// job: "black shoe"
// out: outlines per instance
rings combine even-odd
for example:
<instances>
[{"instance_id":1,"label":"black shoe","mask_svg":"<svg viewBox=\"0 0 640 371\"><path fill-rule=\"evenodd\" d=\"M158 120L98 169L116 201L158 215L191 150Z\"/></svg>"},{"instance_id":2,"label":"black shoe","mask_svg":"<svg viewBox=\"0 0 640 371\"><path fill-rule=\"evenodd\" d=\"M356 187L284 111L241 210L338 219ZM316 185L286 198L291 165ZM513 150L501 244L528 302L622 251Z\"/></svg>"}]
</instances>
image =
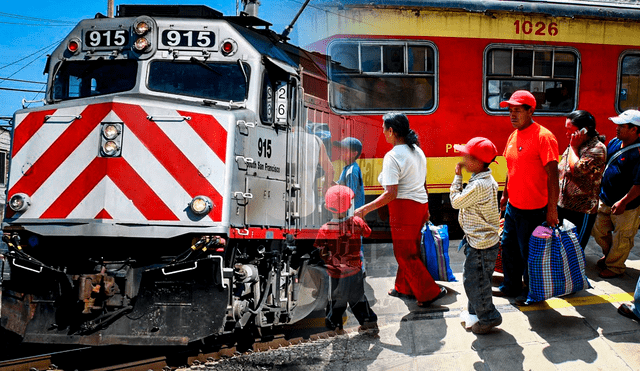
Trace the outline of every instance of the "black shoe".
<instances>
[{"instance_id":1,"label":"black shoe","mask_svg":"<svg viewBox=\"0 0 640 371\"><path fill-rule=\"evenodd\" d=\"M448 292L446 288L444 287L440 287L440 293L433 299L421 302L417 302L417 305L420 307L427 307L431 305L432 303L445 296Z\"/></svg>"},{"instance_id":2,"label":"black shoe","mask_svg":"<svg viewBox=\"0 0 640 371\"><path fill-rule=\"evenodd\" d=\"M638 322L640 322L640 318L634 313L628 305L624 304L623 304L617 309L618 313L626 317L634 320Z\"/></svg>"},{"instance_id":3,"label":"black shoe","mask_svg":"<svg viewBox=\"0 0 640 371\"><path fill-rule=\"evenodd\" d=\"M404 299L414 299L416 298L412 295L406 294L401 293L394 289L392 289L388 291L388 295L399 298Z\"/></svg>"},{"instance_id":4,"label":"black shoe","mask_svg":"<svg viewBox=\"0 0 640 371\"><path fill-rule=\"evenodd\" d=\"M601 270L603 270L607 269L606 262L606 258L607 257L603 256L596 262L596 266Z\"/></svg>"},{"instance_id":5,"label":"black shoe","mask_svg":"<svg viewBox=\"0 0 640 371\"><path fill-rule=\"evenodd\" d=\"M533 303L527 299L529 298L525 295L521 295L515 298L515 303L519 306L527 306Z\"/></svg>"},{"instance_id":6,"label":"black shoe","mask_svg":"<svg viewBox=\"0 0 640 371\"><path fill-rule=\"evenodd\" d=\"M517 294L513 294L509 292L503 290L499 288L492 288L492 295L496 297L515 297L519 295Z\"/></svg>"}]
</instances>

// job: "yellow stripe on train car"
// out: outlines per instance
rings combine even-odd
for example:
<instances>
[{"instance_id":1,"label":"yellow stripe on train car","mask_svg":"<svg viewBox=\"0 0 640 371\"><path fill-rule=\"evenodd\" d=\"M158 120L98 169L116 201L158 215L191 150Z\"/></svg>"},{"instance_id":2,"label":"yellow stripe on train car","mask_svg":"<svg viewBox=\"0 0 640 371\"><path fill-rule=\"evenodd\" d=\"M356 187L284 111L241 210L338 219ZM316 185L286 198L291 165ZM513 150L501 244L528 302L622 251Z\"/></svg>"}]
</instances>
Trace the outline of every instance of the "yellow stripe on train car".
<instances>
[{"instance_id":1,"label":"yellow stripe on train car","mask_svg":"<svg viewBox=\"0 0 640 371\"><path fill-rule=\"evenodd\" d=\"M517 14L496 11L486 14L447 10L374 8L362 7L326 13L326 26L321 22L315 25L316 37L319 40L338 34L359 34L389 36L421 36L494 39L525 41L553 42L640 46L640 28L635 21L626 21L587 19L574 19L563 17L546 17L541 15Z\"/></svg>"},{"instance_id":2,"label":"yellow stripe on train car","mask_svg":"<svg viewBox=\"0 0 640 371\"><path fill-rule=\"evenodd\" d=\"M432 193L448 193L452 181L454 176L454 170L456 165L461 159L461 157L427 157L427 175L426 179L428 191ZM358 159L357 162L362 172L366 195L377 195L382 193L382 188L377 179L382 169L383 158L366 158L364 159ZM504 186L504 180L507 174L506 161L502 156L497 157L498 164L492 164L490 168L494 177L502 190ZM338 180L344 165L343 161L339 160L333 162L334 166L334 180ZM463 171L463 181L468 181L471 175L470 173Z\"/></svg>"}]
</instances>

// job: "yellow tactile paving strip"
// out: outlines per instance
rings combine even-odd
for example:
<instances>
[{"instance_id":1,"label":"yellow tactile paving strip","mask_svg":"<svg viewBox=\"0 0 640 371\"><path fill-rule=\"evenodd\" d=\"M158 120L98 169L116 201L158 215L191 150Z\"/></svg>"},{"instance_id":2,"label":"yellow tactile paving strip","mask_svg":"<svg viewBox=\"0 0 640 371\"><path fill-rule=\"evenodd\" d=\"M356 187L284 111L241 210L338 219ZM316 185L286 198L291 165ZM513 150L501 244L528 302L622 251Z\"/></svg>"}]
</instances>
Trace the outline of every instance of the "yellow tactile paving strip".
<instances>
[{"instance_id":1,"label":"yellow tactile paving strip","mask_svg":"<svg viewBox=\"0 0 640 371\"><path fill-rule=\"evenodd\" d=\"M598 304L615 303L626 302L633 301L633 293L619 293L617 294L610 294L587 296L563 298L554 298L527 306L520 307L520 310L524 312L529 311L543 310L563 308Z\"/></svg>"}]
</instances>

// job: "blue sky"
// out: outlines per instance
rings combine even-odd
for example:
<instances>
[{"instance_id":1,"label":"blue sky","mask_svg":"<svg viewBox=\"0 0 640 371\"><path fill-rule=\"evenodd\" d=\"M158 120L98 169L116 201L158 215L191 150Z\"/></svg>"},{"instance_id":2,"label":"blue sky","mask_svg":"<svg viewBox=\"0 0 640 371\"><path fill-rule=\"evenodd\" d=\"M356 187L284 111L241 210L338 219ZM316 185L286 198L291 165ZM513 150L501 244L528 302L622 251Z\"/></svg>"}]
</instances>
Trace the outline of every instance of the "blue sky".
<instances>
[{"instance_id":1,"label":"blue sky","mask_svg":"<svg viewBox=\"0 0 640 371\"><path fill-rule=\"evenodd\" d=\"M31 83L3 80L7 78L45 83L47 76L42 74L46 61L46 54L52 52L59 43L73 28L80 20L94 17L96 13L107 14L107 0L55 0L5 1L0 9L0 43L3 56L0 60L0 117L12 116L15 111L21 108L21 102L24 97L28 100L42 99L44 95L33 92L10 91L3 89L16 89L44 91L44 85ZM293 18L304 1L300 0L261 0L260 17L274 24L273 29L280 33ZM236 0L193 0L189 1L175 0L115 0L116 7L121 4L197 4L206 5L222 12L226 15L235 15L236 7ZM295 30L291 37L295 41ZM0 121L1 125L7 121Z\"/></svg>"}]
</instances>

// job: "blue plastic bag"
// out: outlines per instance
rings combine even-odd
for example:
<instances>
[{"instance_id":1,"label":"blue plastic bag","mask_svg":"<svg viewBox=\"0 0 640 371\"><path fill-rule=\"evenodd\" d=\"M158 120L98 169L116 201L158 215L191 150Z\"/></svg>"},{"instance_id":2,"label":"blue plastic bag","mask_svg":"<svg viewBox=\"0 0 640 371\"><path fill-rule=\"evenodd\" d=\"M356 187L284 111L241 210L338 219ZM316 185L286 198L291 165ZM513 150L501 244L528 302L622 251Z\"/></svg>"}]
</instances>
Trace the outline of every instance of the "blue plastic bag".
<instances>
[{"instance_id":1,"label":"blue plastic bag","mask_svg":"<svg viewBox=\"0 0 640 371\"><path fill-rule=\"evenodd\" d=\"M421 258L434 280L441 281L455 282L456 280L450 267L449 248L449 242L448 225L435 226L430 222L422 228L421 254Z\"/></svg>"},{"instance_id":2,"label":"blue plastic bag","mask_svg":"<svg viewBox=\"0 0 640 371\"><path fill-rule=\"evenodd\" d=\"M537 227L530 238L528 263L529 277L529 287L528 300L534 302L542 301L554 297L572 293L585 289L591 288L585 272L585 255L578 241L576 227L572 223L565 219L562 226L555 228L551 228L544 226Z\"/></svg>"}]
</instances>

